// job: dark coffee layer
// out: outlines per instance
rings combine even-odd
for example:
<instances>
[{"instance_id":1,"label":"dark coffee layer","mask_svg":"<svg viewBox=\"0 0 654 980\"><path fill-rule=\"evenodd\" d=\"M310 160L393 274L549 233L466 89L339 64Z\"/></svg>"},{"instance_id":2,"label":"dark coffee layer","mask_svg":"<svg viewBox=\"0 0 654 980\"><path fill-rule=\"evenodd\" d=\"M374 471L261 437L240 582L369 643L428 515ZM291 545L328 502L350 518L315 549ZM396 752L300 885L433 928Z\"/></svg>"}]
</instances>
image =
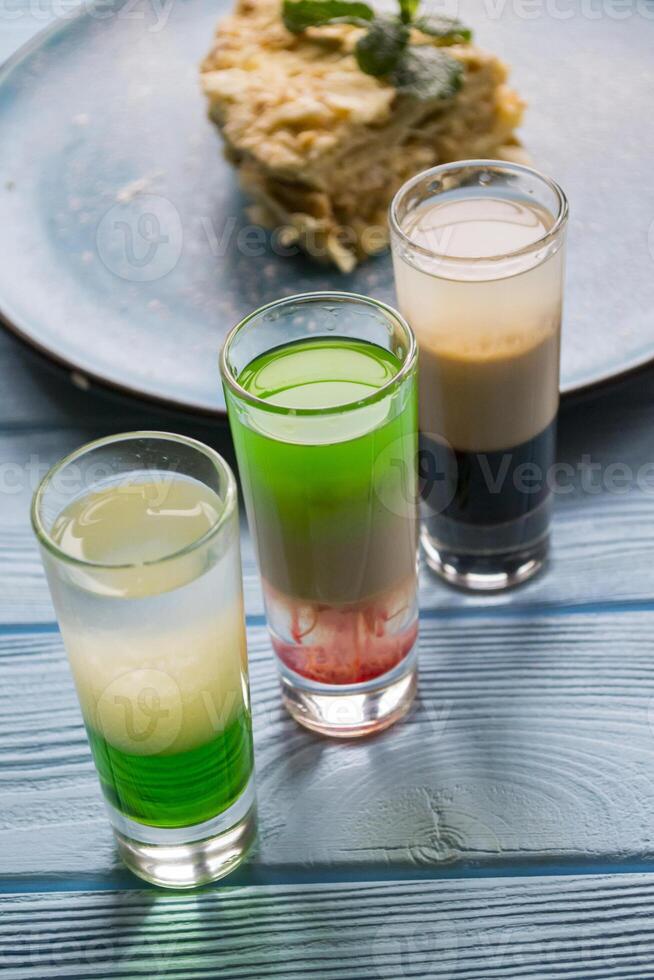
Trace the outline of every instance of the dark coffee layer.
<instances>
[{"instance_id":1,"label":"dark coffee layer","mask_svg":"<svg viewBox=\"0 0 654 980\"><path fill-rule=\"evenodd\" d=\"M535 437L513 447L491 452L460 451L441 441L420 435L419 471L421 495L427 511L433 515L440 514L452 520L473 525L493 525L517 520L541 505L549 497L548 472L554 460L556 441L556 419Z\"/></svg>"}]
</instances>

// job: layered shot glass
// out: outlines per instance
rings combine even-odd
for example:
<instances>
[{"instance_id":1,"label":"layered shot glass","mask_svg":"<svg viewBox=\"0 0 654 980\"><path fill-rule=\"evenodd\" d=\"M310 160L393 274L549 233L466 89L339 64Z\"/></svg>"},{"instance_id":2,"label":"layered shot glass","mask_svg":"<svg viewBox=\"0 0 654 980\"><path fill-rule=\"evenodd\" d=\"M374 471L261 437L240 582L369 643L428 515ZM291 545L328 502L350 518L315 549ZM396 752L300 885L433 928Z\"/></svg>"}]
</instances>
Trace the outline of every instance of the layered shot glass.
<instances>
[{"instance_id":1,"label":"layered shot glass","mask_svg":"<svg viewBox=\"0 0 654 980\"><path fill-rule=\"evenodd\" d=\"M550 471L554 461L559 397L559 362L567 201L557 183L524 166L492 161L470 161L440 166L416 176L401 188L391 206L391 234L396 286L400 309L416 333L420 350L420 476L423 511L421 539L428 564L450 583L475 590L497 590L525 581L542 567L547 553L552 501Z\"/></svg>"},{"instance_id":2,"label":"layered shot glass","mask_svg":"<svg viewBox=\"0 0 654 980\"><path fill-rule=\"evenodd\" d=\"M418 617L416 592L417 506L415 466L417 441L416 343L410 330L397 312L374 300L343 293L313 293L282 299L257 311L236 327L227 339L220 363L248 518L257 550L269 629L281 676L283 701L290 712L302 725L327 734L345 737L363 735L392 724L408 710L415 694Z\"/></svg>"},{"instance_id":3,"label":"layered shot glass","mask_svg":"<svg viewBox=\"0 0 654 980\"><path fill-rule=\"evenodd\" d=\"M87 445L49 471L34 497L32 517L104 798L122 858L137 875L162 886L189 887L224 876L243 859L255 836L252 738L241 578L236 484L227 464L214 451L193 440L163 433L144 432L115 436Z\"/></svg>"}]
</instances>

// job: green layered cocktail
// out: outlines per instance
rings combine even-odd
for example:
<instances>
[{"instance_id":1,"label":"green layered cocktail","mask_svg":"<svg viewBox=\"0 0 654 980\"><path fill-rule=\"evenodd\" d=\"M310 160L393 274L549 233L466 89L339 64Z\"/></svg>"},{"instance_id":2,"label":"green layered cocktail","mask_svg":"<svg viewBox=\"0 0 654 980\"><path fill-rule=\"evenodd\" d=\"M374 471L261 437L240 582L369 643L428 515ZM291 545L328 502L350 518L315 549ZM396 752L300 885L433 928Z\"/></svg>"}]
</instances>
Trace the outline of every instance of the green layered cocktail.
<instances>
[{"instance_id":1,"label":"green layered cocktail","mask_svg":"<svg viewBox=\"0 0 654 980\"><path fill-rule=\"evenodd\" d=\"M417 407L414 369L406 364L407 349L339 333L337 326L332 335L301 336L263 351L243 365L234 379L245 397L239 398L229 384L225 390L250 525L255 539L272 642L287 675L334 687L373 683L396 671L414 648L417 636L415 482Z\"/></svg>"},{"instance_id":2,"label":"green layered cocktail","mask_svg":"<svg viewBox=\"0 0 654 980\"><path fill-rule=\"evenodd\" d=\"M195 568L180 570L163 563L146 577L141 566L113 571L111 566L124 565L136 554L157 560L171 547L184 546L209 531L221 508L215 493L192 480L175 477L114 486L84 496L70 504L55 522L51 537L73 557L110 564L102 579L106 593L112 590L121 594L104 598L111 606L111 622L101 623L82 614L85 606L90 611L98 601L71 587L66 591L67 606L60 619L96 766L107 801L126 818L157 827L184 827L212 819L228 807L246 787L252 769L249 711L244 701L241 673L246 666L242 608L232 585L216 566L212 570L214 598L211 607L204 606L204 582L194 579Z\"/></svg>"},{"instance_id":3,"label":"green layered cocktail","mask_svg":"<svg viewBox=\"0 0 654 980\"><path fill-rule=\"evenodd\" d=\"M240 860L252 835L253 761L235 487L227 469L223 494L219 457L191 442L179 447L174 437L116 439L95 462L93 446L88 453L93 480L87 480L81 465L69 464L68 486L81 486L62 507L53 477L46 538L40 527L45 565L95 764L121 851L130 866L145 877L162 884L187 885L218 877Z\"/></svg>"}]
</instances>

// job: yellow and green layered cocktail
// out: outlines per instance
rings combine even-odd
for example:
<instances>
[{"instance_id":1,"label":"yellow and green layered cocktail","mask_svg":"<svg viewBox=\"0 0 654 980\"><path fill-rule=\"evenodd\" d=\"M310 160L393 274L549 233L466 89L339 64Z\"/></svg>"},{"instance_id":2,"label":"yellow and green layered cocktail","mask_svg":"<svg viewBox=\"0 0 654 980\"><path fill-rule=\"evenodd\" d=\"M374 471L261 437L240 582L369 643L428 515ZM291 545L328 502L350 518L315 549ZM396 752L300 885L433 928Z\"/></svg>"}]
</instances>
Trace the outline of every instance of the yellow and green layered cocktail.
<instances>
[{"instance_id":1,"label":"yellow and green layered cocktail","mask_svg":"<svg viewBox=\"0 0 654 980\"><path fill-rule=\"evenodd\" d=\"M75 683L94 761L122 856L135 872L159 884L188 886L219 877L239 862L253 836L253 760L235 483L219 455L193 441L163 434L139 433L94 443L54 469L35 498L34 515L52 595Z\"/></svg>"}]
</instances>

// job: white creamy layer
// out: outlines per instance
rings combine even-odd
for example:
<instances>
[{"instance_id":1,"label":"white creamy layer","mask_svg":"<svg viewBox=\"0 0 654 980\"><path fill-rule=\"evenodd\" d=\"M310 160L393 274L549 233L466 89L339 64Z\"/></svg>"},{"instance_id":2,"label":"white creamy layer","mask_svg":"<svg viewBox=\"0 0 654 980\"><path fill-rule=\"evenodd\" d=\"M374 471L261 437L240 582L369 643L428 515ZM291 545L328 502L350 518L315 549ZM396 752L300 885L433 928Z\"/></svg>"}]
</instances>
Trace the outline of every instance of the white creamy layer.
<instances>
[{"instance_id":1,"label":"white creamy layer","mask_svg":"<svg viewBox=\"0 0 654 980\"><path fill-rule=\"evenodd\" d=\"M124 630L118 620L113 629L95 629L63 619L60 624L85 721L117 748L135 754L170 753L184 751L206 742L222 731L247 702L246 647L242 608L236 604L215 614L206 614L197 621L175 628L172 623L145 624L139 631L132 626Z\"/></svg>"},{"instance_id":2,"label":"white creamy layer","mask_svg":"<svg viewBox=\"0 0 654 980\"><path fill-rule=\"evenodd\" d=\"M118 749L137 754L185 751L211 739L223 730L247 702L247 666L237 521L235 512L219 527L223 504L214 491L198 481L171 474L137 473L73 500L54 522L53 537L72 560L55 562L48 552L44 554L50 585L85 721Z\"/></svg>"},{"instance_id":3,"label":"white creamy layer","mask_svg":"<svg viewBox=\"0 0 654 980\"><path fill-rule=\"evenodd\" d=\"M435 259L422 255L394 254L394 265L400 309L416 333L420 351L420 423L422 432L445 438L456 450L486 452L511 448L539 435L554 419L558 408L563 247L552 254L525 253L509 261L511 275L501 279L508 267L503 263L498 267L483 262L483 250L488 248L509 250L513 233L516 248L525 247L530 235L538 237L545 229L537 214L531 226L523 224L500 231L496 220L484 236L479 232L484 222L465 220L460 228L440 227L435 221L417 235L420 244L452 248L457 260Z\"/></svg>"}]
</instances>

